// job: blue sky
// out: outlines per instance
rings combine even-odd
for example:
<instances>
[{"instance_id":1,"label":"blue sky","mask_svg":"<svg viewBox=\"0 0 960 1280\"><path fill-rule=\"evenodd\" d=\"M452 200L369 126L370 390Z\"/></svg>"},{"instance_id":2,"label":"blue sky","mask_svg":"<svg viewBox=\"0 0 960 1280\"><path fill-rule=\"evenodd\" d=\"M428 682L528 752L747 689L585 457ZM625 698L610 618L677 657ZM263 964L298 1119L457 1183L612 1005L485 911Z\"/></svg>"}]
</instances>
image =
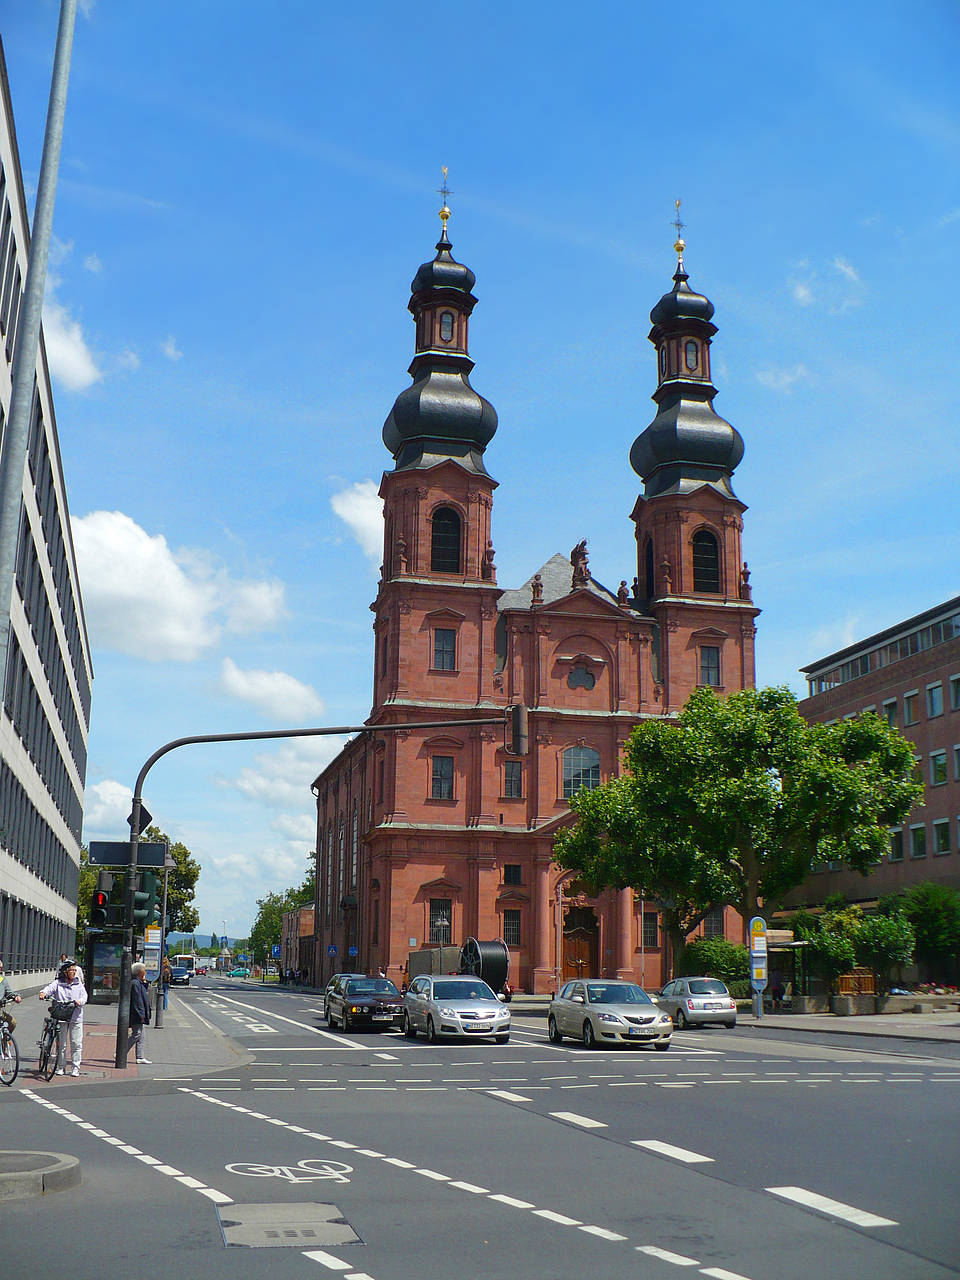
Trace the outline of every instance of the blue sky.
<instances>
[{"instance_id":1,"label":"blue sky","mask_svg":"<svg viewBox=\"0 0 960 1280\"><path fill-rule=\"evenodd\" d=\"M799 666L958 592L956 368L960 321L954 301L960 254L960 104L956 90L960 13L949 0L836 6L576 4L413 6L195 0L148 5L85 0L77 23L45 321L61 440L95 665L85 838L121 838L135 774L159 743L188 734L362 722L370 709L372 614L379 550L372 490L389 460L379 435L413 352L408 283L437 240L440 166L449 165L454 253L477 272L473 385L497 407L501 424L486 457L497 480L493 531L501 586L516 586L552 554L587 536L594 575L611 586L636 572L630 512L639 488L627 452L653 415L649 310L671 282L674 199L682 197L690 281L715 301L717 407L747 442L734 485L747 507L744 543L758 605L758 681L802 687ZM310 780L337 748L331 743L182 749L155 766L144 792L155 819L199 856L201 930L245 934L261 893L299 881L314 838ZM2 29L25 177L34 194L58 12L53 0L9 0Z\"/></svg>"}]
</instances>

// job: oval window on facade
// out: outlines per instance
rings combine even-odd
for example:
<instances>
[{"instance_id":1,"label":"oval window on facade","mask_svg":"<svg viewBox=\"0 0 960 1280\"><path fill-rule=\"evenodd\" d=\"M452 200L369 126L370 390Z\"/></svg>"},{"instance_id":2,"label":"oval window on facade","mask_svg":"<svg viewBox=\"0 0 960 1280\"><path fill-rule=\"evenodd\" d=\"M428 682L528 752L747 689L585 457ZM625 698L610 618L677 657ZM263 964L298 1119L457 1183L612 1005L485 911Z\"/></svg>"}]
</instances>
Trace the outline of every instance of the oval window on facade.
<instances>
[{"instance_id":1,"label":"oval window on facade","mask_svg":"<svg viewBox=\"0 0 960 1280\"><path fill-rule=\"evenodd\" d=\"M440 332L441 340L445 342L452 342L454 334L454 314L448 311L444 311L440 317Z\"/></svg>"},{"instance_id":2,"label":"oval window on facade","mask_svg":"<svg viewBox=\"0 0 960 1280\"><path fill-rule=\"evenodd\" d=\"M685 345L685 360L686 366L689 371L696 371L699 361L699 351L698 344L692 340L688 340Z\"/></svg>"}]
</instances>

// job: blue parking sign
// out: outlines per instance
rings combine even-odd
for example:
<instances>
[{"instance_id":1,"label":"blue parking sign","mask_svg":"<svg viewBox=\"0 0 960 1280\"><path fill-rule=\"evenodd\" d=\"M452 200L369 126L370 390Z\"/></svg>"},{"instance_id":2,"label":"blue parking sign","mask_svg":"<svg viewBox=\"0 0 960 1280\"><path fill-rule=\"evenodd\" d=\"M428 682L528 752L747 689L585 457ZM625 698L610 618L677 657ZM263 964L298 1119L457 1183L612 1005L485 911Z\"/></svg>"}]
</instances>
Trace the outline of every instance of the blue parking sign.
<instances>
[{"instance_id":1,"label":"blue parking sign","mask_svg":"<svg viewBox=\"0 0 960 1280\"><path fill-rule=\"evenodd\" d=\"M327 950L327 954L331 957L335 957L338 953L338 947L334 944L329 944Z\"/></svg>"}]
</instances>

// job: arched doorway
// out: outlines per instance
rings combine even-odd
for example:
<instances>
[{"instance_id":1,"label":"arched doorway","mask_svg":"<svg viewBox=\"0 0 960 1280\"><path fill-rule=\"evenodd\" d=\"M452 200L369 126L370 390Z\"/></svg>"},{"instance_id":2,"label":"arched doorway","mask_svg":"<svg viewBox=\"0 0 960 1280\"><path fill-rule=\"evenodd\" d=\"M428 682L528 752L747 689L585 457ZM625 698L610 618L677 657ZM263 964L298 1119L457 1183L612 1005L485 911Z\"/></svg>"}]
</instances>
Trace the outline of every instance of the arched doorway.
<instances>
[{"instance_id":1,"label":"arched doorway","mask_svg":"<svg viewBox=\"0 0 960 1280\"><path fill-rule=\"evenodd\" d=\"M599 923L591 905L570 906L564 914L562 958L562 981L580 977L594 977L599 975Z\"/></svg>"}]
</instances>

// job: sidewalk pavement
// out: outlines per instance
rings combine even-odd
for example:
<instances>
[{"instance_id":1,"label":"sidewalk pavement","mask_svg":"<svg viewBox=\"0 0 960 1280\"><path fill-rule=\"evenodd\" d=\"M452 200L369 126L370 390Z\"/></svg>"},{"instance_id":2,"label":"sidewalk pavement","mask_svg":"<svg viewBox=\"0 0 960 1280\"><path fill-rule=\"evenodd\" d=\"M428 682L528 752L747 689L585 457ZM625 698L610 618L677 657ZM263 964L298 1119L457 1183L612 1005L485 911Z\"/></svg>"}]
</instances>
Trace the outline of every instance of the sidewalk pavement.
<instances>
[{"instance_id":1,"label":"sidewalk pavement","mask_svg":"<svg viewBox=\"0 0 960 1280\"><path fill-rule=\"evenodd\" d=\"M117 1020L117 1005L89 1004L85 1006L81 1074L79 1079L66 1074L44 1083L37 1074L38 1042L48 1003L26 995L19 1006L9 1006L17 1020L16 1037L20 1053L20 1072L13 1087L47 1088L107 1081L184 1078L226 1068L243 1066L252 1061L252 1055L205 1020L171 990L162 1029L151 1025L145 1030L143 1047L149 1062L137 1065L131 1052L126 1067L115 1068Z\"/></svg>"},{"instance_id":2,"label":"sidewalk pavement","mask_svg":"<svg viewBox=\"0 0 960 1280\"><path fill-rule=\"evenodd\" d=\"M739 1013L737 1021L738 1026L773 1031L780 1030L847 1035L960 1043L960 1012L939 1011L919 1014L883 1014L838 1016L831 1014L797 1014L765 1012L761 1020L751 1014Z\"/></svg>"}]
</instances>

